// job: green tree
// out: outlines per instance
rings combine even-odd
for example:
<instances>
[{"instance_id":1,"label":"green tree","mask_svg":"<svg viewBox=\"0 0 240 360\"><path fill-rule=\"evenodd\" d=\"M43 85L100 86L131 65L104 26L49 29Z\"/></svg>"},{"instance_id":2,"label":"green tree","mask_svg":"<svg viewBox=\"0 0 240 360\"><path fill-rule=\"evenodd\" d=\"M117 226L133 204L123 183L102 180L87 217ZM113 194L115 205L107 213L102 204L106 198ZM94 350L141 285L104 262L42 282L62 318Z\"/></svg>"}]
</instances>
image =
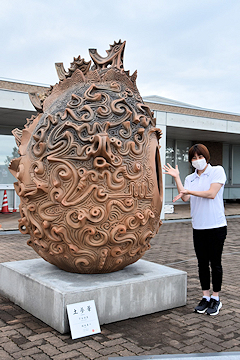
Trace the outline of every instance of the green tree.
<instances>
[{"instance_id":1,"label":"green tree","mask_svg":"<svg viewBox=\"0 0 240 360\"><path fill-rule=\"evenodd\" d=\"M15 146L14 148L13 146L12 154L11 156L7 156L4 162L6 166L10 166L9 165L12 159L16 158L20 156L18 152L18 148Z\"/></svg>"}]
</instances>

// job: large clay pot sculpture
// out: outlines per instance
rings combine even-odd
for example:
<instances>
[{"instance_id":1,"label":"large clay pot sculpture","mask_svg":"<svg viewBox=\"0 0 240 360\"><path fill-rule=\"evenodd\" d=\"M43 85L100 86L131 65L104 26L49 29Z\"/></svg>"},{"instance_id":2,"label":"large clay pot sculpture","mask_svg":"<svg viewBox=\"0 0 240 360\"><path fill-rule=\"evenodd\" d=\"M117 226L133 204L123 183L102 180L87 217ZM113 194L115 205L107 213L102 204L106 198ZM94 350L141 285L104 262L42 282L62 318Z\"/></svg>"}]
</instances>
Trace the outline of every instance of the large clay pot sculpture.
<instances>
[{"instance_id":1,"label":"large clay pot sculpture","mask_svg":"<svg viewBox=\"0 0 240 360\"><path fill-rule=\"evenodd\" d=\"M105 58L101 57L95 49L89 49L90 55L94 63L90 70L90 62L85 62L81 57L75 58L67 73L61 63L55 64L60 81L41 97L36 94L30 94L30 99L39 113L28 120L23 130L16 129L13 131L19 150L20 157L12 161L9 168L16 178L15 189L21 200L19 229L24 234L31 234L28 243L42 258L66 271L81 273L105 273L119 270L141 258L150 245L150 239L157 233L160 223L160 213L162 205L162 180L158 141L162 132L155 127L156 122L148 106L144 104L136 86L136 72L131 76L123 68L123 55L125 43L120 41L110 46Z\"/></svg>"}]
</instances>

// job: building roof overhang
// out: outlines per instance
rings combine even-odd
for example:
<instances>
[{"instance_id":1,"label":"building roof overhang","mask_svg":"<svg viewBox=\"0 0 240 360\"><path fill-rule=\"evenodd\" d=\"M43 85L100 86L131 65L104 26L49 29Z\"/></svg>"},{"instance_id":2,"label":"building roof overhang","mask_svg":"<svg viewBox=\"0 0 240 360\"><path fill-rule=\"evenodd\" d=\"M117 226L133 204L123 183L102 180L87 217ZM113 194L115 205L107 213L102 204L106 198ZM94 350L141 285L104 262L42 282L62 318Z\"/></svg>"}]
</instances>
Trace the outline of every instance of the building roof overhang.
<instances>
[{"instance_id":1,"label":"building roof overhang","mask_svg":"<svg viewBox=\"0 0 240 360\"><path fill-rule=\"evenodd\" d=\"M215 119L238 121L240 122L240 114L231 113L227 112L203 108L195 106L181 102L166 98L155 95L147 96L143 97L144 102L148 104L152 110L158 111L169 112L180 114L191 115L196 116L207 117Z\"/></svg>"},{"instance_id":2,"label":"building roof overhang","mask_svg":"<svg viewBox=\"0 0 240 360\"><path fill-rule=\"evenodd\" d=\"M31 92L35 91L39 93L44 92L48 89L47 86L35 85L31 84L3 81L0 78L0 134L10 135L12 130L17 127L21 129L26 122L26 119L37 113L30 101L27 91ZM203 118L209 118L219 120L227 120L236 122L240 122L240 114L235 114L200 108L181 102L154 95L143 97L144 102L146 102L152 110L169 113L193 116L197 116ZM239 130L227 133L216 127L216 131L210 130L206 131L199 128L188 128L172 126L167 126L167 136L176 137L186 139L190 136L191 140L195 138L200 140L208 138L214 141L220 141L239 142L240 128L240 124L239 125Z\"/></svg>"}]
</instances>

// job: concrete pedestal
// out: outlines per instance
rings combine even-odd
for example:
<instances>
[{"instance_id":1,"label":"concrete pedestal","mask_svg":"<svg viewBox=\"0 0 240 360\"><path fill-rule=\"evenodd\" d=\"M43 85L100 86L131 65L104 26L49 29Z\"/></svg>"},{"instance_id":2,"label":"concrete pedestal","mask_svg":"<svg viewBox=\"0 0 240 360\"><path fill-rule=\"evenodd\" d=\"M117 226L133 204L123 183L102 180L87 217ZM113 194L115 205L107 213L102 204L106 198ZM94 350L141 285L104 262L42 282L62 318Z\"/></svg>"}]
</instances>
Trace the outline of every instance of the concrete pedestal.
<instances>
[{"instance_id":1,"label":"concrete pedestal","mask_svg":"<svg viewBox=\"0 0 240 360\"><path fill-rule=\"evenodd\" d=\"M185 305L187 288L187 276L186 272L142 260L128 266L117 272L106 274L78 274L65 272L50 264L42 259L29 260L10 262L0 264L0 293L30 313L61 333L69 332L69 325L67 315L66 305L89 300L95 301L100 324L104 324L135 317Z\"/></svg>"},{"instance_id":2,"label":"concrete pedestal","mask_svg":"<svg viewBox=\"0 0 240 360\"><path fill-rule=\"evenodd\" d=\"M239 360L240 358L240 352L221 352L217 353L201 353L185 354L157 355L141 356L137 356L121 357L121 360L148 360L152 359L161 360ZM107 359L112 360L120 360L120 357L110 357ZM215 358L218 357L218 359Z\"/></svg>"}]
</instances>

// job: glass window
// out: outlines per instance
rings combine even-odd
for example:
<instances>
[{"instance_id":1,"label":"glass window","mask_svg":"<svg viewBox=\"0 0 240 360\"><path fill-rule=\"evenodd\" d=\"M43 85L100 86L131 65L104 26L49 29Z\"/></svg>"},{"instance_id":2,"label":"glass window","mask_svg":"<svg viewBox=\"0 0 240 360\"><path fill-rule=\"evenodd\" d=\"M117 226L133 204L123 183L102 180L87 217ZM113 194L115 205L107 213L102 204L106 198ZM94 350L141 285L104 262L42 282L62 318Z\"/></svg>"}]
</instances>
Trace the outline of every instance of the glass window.
<instances>
[{"instance_id":1,"label":"glass window","mask_svg":"<svg viewBox=\"0 0 240 360\"><path fill-rule=\"evenodd\" d=\"M240 184L240 169L239 165L240 151L240 145L233 145L232 148L232 183L233 185L238 184Z\"/></svg>"},{"instance_id":2,"label":"glass window","mask_svg":"<svg viewBox=\"0 0 240 360\"><path fill-rule=\"evenodd\" d=\"M230 177L230 169L229 154L230 156L229 151L229 144L223 144L223 150L222 165L226 173L227 179L226 184L229 184L231 180Z\"/></svg>"},{"instance_id":3,"label":"glass window","mask_svg":"<svg viewBox=\"0 0 240 360\"><path fill-rule=\"evenodd\" d=\"M191 141L177 140L177 162L180 173L180 175L183 185L184 183L185 177L190 174L191 170L189 161L188 160L188 152L190 147L191 147Z\"/></svg>"},{"instance_id":4,"label":"glass window","mask_svg":"<svg viewBox=\"0 0 240 360\"><path fill-rule=\"evenodd\" d=\"M190 163L189 165L188 158L188 153L189 149L191 146L191 141L178 140L176 141L172 139L167 139L166 148L166 165L168 162L171 166L175 167L175 162L176 162L179 168L181 179L183 183L186 176L190 174L191 170ZM175 187L175 182L173 178L172 177L167 175L165 178L166 185L174 185ZM175 153L175 148L177 149Z\"/></svg>"},{"instance_id":5,"label":"glass window","mask_svg":"<svg viewBox=\"0 0 240 360\"><path fill-rule=\"evenodd\" d=\"M18 151L16 144L14 136L8 135L0 135L0 184L13 184L16 180L14 176L12 175L8 169L8 165L11 159L16 157L18 156L17 149Z\"/></svg>"},{"instance_id":6,"label":"glass window","mask_svg":"<svg viewBox=\"0 0 240 360\"><path fill-rule=\"evenodd\" d=\"M172 203L173 198L172 189L173 188L167 188L169 189L165 189L165 203Z\"/></svg>"},{"instance_id":7,"label":"glass window","mask_svg":"<svg viewBox=\"0 0 240 360\"><path fill-rule=\"evenodd\" d=\"M174 167L175 165L175 141L172 139L167 139L166 144L166 164L168 163L172 166ZM165 178L165 185L173 185L173 180L172 176L168 175L166 175Z\"/></svg>"}]
</instances>

